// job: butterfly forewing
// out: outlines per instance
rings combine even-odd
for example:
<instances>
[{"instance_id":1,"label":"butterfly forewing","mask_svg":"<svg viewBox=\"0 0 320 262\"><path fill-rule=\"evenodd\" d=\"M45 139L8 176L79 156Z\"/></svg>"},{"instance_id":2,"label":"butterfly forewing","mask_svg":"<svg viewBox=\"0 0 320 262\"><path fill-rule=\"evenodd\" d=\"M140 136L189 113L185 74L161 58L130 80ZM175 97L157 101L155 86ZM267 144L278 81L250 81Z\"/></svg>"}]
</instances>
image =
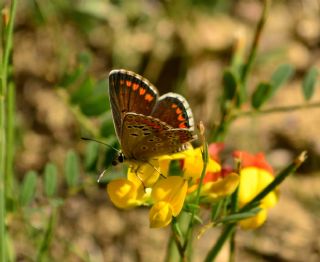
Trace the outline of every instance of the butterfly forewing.
<instances>
[{"instance_id":1,"label":"butterfly forewing","mask_svg":"<svg viewBox=\"0 0 320 262\"><path fill-rule=\"evenodd\" d=\"M122 124L125 114L129 112L133 112L142 114L146 115L150 115L157 101L158 94L157 90L149 81L142 77L132 72L125 70L112 70L109 75L109 91L110 101L116 132L119 138L121 135Z\"/></svg>"}]
</instances>

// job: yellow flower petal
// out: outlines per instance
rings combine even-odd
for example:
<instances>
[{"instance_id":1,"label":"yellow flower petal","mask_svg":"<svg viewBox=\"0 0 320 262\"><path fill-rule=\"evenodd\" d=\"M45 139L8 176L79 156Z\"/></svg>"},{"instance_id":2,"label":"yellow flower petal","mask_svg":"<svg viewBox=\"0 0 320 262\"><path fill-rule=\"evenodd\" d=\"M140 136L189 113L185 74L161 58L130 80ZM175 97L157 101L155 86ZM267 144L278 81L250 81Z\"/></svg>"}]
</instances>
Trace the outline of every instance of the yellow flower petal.
<instances>
[{"instance_id":1,"label":"yellow flower petal","mask_svg":"<svg viewBox=\"0 0 320 262\"><path fill-rule=\"evenodd\" d=\"M150 226L152 228L158 228L167 226L171 221L172 219L172 212L171 205L168 203L164 201L159 201L161 202L157 202L150 210L149 216Z\"/></svg>"},{"instance_id":2,"label":"yellow flower petal","mask_svg":"<svg viewBox=\"0 0 320 262\"><path fill-rule=\"evenodd\" d=\"M241 228L246 230L250 229L254 229L260 227L265 221L267 217L267 213L266 209L262 209L256 216L242 220L239 223Z\"/></svg>"},{"instance_id":3,"label":"yellow flower petal","mask_svg":"<svg viewBox=\"0 0 320 262\"><path fill-rule=\"evenodd\" d=\"M156 202L163 201L167 202L171 205L172 211L173 216L177 216L180 212L183 206L184 201L186 196L188 185L187 181L181 177L177 176L171 176L167 178L159 180L159 181L153 186L151 195L155 203Z\"/></svg>"},{"instance_id":4,"label":"yellow flower petal","mask_svg":"<svg viewBox=\"0 0 320 262\"><path fill-rule=\"evenodd\" d=\"M171 159L163 159L159 160L159 163L162 176L167 177L169 172L170 165Z\"/></svg>"},{"instance_id":5,"label":"yellow flower petal","mask_svg":"<svg viewBox=\"0 0 320 262\"><path fill-rule=\"evenodd\" d=\"M204 195L213 200L217 200L222 197L232 194L235 191L239 184L240 179L239 175L235 173L231 173L225 177L216 181L212 182L208 182L204 184L203 185L201 189L201 194Z\"/></svg>"},{"instance_id":6,"label":"yellow flower petal","mask_svg":"<svg viewBox=\"0 0 320 262\"><path fill-rule=\"evenodd\" d=\"M186 179L191 178L194 180L196 180L200 178L203 169L202 148L196 148L196 149L191 150L186 153L186 157L184 160L183 170L184 172L184 176ZM215 161L213 159L209 159L206 172L218 172L221 170L221 166Z\"/></svg>"},{"instance_id":7,"label":"yellow flower petal","mask_svg":"<svg viewBox=\"0 0 320 262\"><path fill-rule=\"evenodd\" d=\"M241 170L239 190L238 197L240 207L244 205L250 201L274 180L274 176L267 170L255 167L246 167ZM267 217L267 208L271 208L277 203L278 199L276 192L272 191L265 197L261 201L260 207L262 210L254 217L242 220L239 223L242 229L251 229L256 228L262 225L265 221Z\"/></svg>"},{"instance_id":8,"label":"yellow flower petal","mask_svg":"<svg viewBox=\"0 0 320 262\"><path fill-rule=\"evenodd\" d=\"M259 193L269 184L274 180L274 176L265 170L254 167L248 167L241 170L240 178L239 193L239 200L240 206L242 206L250 201ZM262 201L263 207L271 207L275 205L277 201L277 197L275 192L270 192Z\"/></svg>"},{"instance_id":9,"label":"yellow flower petal","mask_svg":"<svg viewBox=\"0 0 320 262\"><path fill-rule=\"evenodd\" d=\"M128 208L142 204L144 192L140 182L140 186L138 186L134 183L133 182L126 179L118 179L110 182L107 187L107 192L113 204L119 208Z\"/></svg>"},{"instance_id":10,"label":"yellow flower petal","mask_svg":"<svg viewBox=\"0 0 320 262\"><path fill-rule=\"evenodd\" d=\"M138 180L143 183L144 187L151 187L158 179L160 175L160 172L159 163L157 160L153 160L149 162L151 163L143 164L132 164L128 170L128 174L127 175L129 180L135 182Z\"/></svg>"}]
</instances>

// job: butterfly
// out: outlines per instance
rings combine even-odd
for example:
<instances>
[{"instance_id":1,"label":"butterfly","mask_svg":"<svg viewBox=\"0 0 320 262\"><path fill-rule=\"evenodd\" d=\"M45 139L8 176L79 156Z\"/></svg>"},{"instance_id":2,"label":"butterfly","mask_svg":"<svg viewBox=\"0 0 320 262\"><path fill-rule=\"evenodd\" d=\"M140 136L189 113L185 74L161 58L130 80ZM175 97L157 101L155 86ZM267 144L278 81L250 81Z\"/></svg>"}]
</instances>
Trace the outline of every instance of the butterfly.
<instances>
[{"instance_id":1,"label":"butterfly","mask_svg":"<svg viewBox=\"0 0 320 262\"><path fill-rule=\"evenodd\" d=\"M127 161L143 163L147 162L151 159L164 155L176 153L187 149L189 142L195 139L194 130L194 122L192 112L186 99L178 94L170 92L159 97L156 87L150 83L147 79L133 72L122 69L118 70L112 70L109 75L109 96L115 129L121 148L121 150L113 164L116 165L117 163Z\"/></svg>"}]
</instances>

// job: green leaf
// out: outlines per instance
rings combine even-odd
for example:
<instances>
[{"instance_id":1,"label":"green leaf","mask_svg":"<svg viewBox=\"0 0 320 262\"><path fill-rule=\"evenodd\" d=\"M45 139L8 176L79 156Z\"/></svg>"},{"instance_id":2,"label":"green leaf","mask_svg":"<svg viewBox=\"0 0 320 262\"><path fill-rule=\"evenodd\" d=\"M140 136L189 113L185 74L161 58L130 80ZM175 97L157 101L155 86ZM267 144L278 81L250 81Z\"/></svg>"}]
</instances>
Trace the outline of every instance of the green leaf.
<instances>
[{"instance_id":1,"label":"green leaf","mask_svg":"<svg viewBox=\"0 0 320 262\"><path fill-rule=\"evenodd\" d=\"M115 131L113 122L112 118L108 118L110 119L107 119L101 124L100 131L101 136L106 137L115 136Z\"/></svg>"},{"instance_id":2,"label":"green leaf","mask_svg":"<svg viewBox=\"0 0 320 262\"><path fill-rule=\"evenodd\" d=\"M272 75L270 81L272 88L270 95L270 97L274 95L274 94L279 88L281 86L290 79L294 72L294 69L292 65L288 64L281 64Z\"/></svg>"},{"instance_id":3,"label":"green leaf","mask_svg":"<svg viewBox=\"0 0 320 262\"><path fill-rule=\"evenodd\" d=\"M96 165L98 160L99 152L99 146L96 142L92 141L90 141L87 145L86 149L85 158L85 167L87 171L91 171L95 170Z\"/></svg>"},{"instance_id":4,"label":"green leaf","mask_svg":"<svg viewBox=\"0 0 320 262\"><path fill-rule=\"evenodd\" d=\"M255 216L255 215L261 211L261 208L257 207L253 209L252 209L249 211L238 213L232 214L224 217L216 221L216 223L233 223L247 218Z\"/></svg>"},{"instance_id":5,"label":"green leaf","mask_svg":"<svg viewBox=\"0 0 320 262\"><path fill-rule=\"evenodd\" d=\"M61 80L59 84L60 87L62 87L66 88L73 84L81 77L82 77L83 73L83 69L79 67L77 67L73 72L64 74L64 75Z\"/></svg>"},{"instance_id":6,"label":"green leaf","mask_svg":"<svg viewBox=\"0 0 320 262\"><path fill-rule=\"evenodd\" d=\"M38 244L38 250L36 258L36 261L47 261L45 258L48 256L47 253L53 238L55 225L56 224L57 216L57 210L55 209L53 209L52 213L49 218L47 222L47 225L43 235L42 241L41 242L39 246Z\"/></svg>"},{"instance_id":7,"label":"green leaf","mask_svg":"<svg viewBox=\"0 0 320 262\"><path fill-rule=\"evenodd\" d=\"M61 81L60 82L59 86L64 87L68 87L73 84L85 75L85 73L89 67L91 63L91 58L90 54L86 52L81 52L83 53L78 54L77 61L78 66L72 71L64 74Z\"/></svg>"},{"instance_id":8,"label":"green leaf","mask_svg":"<svg viewBox=\"0 0 320 262\"><path fill-rule=\"evenodd\" d=\"M268 83L259 83L257 87L252 96L251 104L255 109L259 109L265 101L266 102L270 97L270 95L272 91L272 86Z\"/></svg>"},{"instance_id":9,"label":"green leaf","mask_svg":"<svg viewBox=\"0 0 320 262\"><path fill-rule=\"evenodd\" d=\"M20 203L24 206L30 204L33 199L35 195L37 179L37 173L34 171L28 171L23 181L20 197Z\"/></svg>"},{"instance_id":10,"label":"green leaf","mask_svg":"<svg viewBox=\"0 0 320 262\"><path fill-rule=\"evenodd\" d=\"M72 150L70 150L67 154L66 160L65 163L65 171L66 181L69 187L73 187L77 185L79 181L79 160L77 154Z\"/></svg>"},{"instance_id":11,"label":"green leaf","mask_svg":"<svg viewBox=\"0 0 320 262\"><path fill-rule=\"evenodd\" d=\"M303 85L302 85L304 97L306 101L310 100L314 93L315 86L317 81L318 73L318 71L316 67L312 67L308 72L303 81Z\"/></svg>"},{"instance_id":12,"label":"green leaf","mask_svg":"<svg viewBox=\"0 0 320 262\"><path fill-rule=\"evenodd\" d=\"M98 80L95 84L94 89L94 95L108 95L107 88L107 81L104 79L100 79L102 80Z\"/></svg>"},{"instance_id":13,"label":"green leaf","mask_svg":"<svg viewBox=\"0 0 320 262\"><path fill-rule=\"evenodd\" d=\"M237 80L235 75L229 70L228 70L224 72L223 76L224 96L225 99L228 100L232 100L234 97L236 93L237 89Z\"/></svg>"},{"instance_id":14,"label":"green leaf","mask_svg":"<svg viewBox=\"0 0 320 262\"><path fill-rule=\"evenodd\" d=\"M54 164L50 163L48 163L47 165L46 163L44 178L45 188L45 192L48 197L52 197L56 192L57 184L57 168Z\"/></svg>"},{"instance_id":15,"label":"green leaf","mask_svg":"<svg viewBox=\"0 0 320 262\"><path fill-rule=\"evenodd\" d=\"M77 57L78 63L86 69L88 69L91 64L91 59L92 61L90 53L86 52L82 52L80 53L79 53Z\"/></svg>"},{"instance_id":16,"label":"green leaf","mask_svg":"<svg viewBox=\"0 0 320 262\"><path fill-rule=\"evenodd\" d=\"M90 78L85 79L82 84L81 84L77 90L75 90L71 96L71 103L75 104L83 102L87 100L87 98L91 96L93 92L93 85L94 87L93 79L89 77Z\"/></svg>"},{"instance_id":17,"label":"green leaf","mask_svg":"<svg viewBox=\"0 0 320 262\"><path fill-rule=\"evenodd\" d=\"M108 103L109 103L107 95L102 95L100 96L92 97L80 105L80 107L83 113L88 116L97 116L107 111L108 107Z\"/></svg>"}]
</instances>

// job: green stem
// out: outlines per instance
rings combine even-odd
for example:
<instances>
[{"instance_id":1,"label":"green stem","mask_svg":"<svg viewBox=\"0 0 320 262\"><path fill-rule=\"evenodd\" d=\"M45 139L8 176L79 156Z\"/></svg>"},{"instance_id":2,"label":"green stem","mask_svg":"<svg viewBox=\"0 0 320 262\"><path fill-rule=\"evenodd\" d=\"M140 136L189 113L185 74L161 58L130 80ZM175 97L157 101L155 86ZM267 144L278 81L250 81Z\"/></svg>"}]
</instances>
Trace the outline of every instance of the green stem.
<instances>
[{"instance_id":1,"label":"green stem","mask_svg":"<svg viewBox=\"0 0 320 262\"><path fill-rule=\"evenodd\" d=\"M225 242L233 232L237 224L233 223L225 226L223 231L213 247L209 252L207 255L207 256L204 261L206 262L210 262L215 260L215 259L222 247Z\"/></svg>"},{"instance_id":2,"label":"green stem","mask_svg":"<svg viewBox=\"0 0 320 262\"><path fill-rule=\"evenodd\" d=\"M246 100L247 92L246 88L247 82L248 77L255 59L262 32L267 19L268 11L272 0L264 0L264 4L262 13L256 28L253 41L250 49L247 61L244 66L242 71L240 74L239 80L238 101L235 100L234 103L238 103L238 107ZM233 115L234 105L227 110L223 110L219 125L217 127L214 131L213 136L211 137L213 141L223 141L231 123L232 123L234 119ZM223 101L223 103L228 103L228 101Z\"/></svg>"},{"instance_id":3,"label":"green stem","mask_svg":"<svg viewBox=\"0 0 320 262\"><path fill-rule=\"evenodd\" d=\"M200 197L201 187L203 183L203 180L205 176L208 162L208 145L205 140L204 142L203 140L203 151L202 155L203 159L203 167L199 183L197 190L194 205L199 206L200 201ZM186 260L188 247L190 244L190 240L192 240L192 236L194 221L196 213L196 209L193 209L188 226L186 233L185 241L183 247L184 255L183 259Z\"/></svg>"},{"instance_id":4,"label":"green stem","mask_svg":"<svg viewBox=\"0 0 320 262\"><path fill-rule=\"evenodd\" d=\"M6 261L5 242L5 218L6 214L5 205L5 186L4 188L5 180L5 155L6 151L5 134L6 136L5 129L5 112L4 97L1 93L0 102L0 143L1 141L0 150L0 261Z\"/></svg>"},{"instance_id":5,"label":"green stem","mask_svg":"<svg viewBox=\"0 0 320 262\"><path fill-rule=\"evenodd\" d=\"M4 32L2 41L3 47L1 70L0 95L0 261L7 261L6 240L5 217L6 219L6 209L5 205L6 201L6 177L7 165L10 169L10 163L5 163L11 159L6 157L8 147L11 148L11 145L9 143L7 135L8 135L12 132L7 130L8 124L12 124L9 116L7 120L7 118L7 102L10 106L10 101L8 102L7 99L12 99L12 94L8 97L8 89L8 70L11 53L12 49L13 33L14 20L16 12L17 2L16 0L12 0L9 15L7 13L3 13L3 23L6 23L8 17L8 24L3 24L3 32ZM9 110L8 113L11 114L11 110Z\"/></svg>"},{"instance_id":6,"label":"green stem","mask_svg":"<svg viewBox=\"0 0 320 262\"><path fill-rule=\"evenodd\" d=\"M235 258L235 247L236 247L235 243L236 227L231 234L229 242L229 262L233 262ZM236 213L238 210L238 189L232 194L231 199L231 213Z\"/></svg>"},{"instance_id":7,"label":"green stem","mask_svg":"<svg viewBox=\"0 0 320 262\"><path fill-rule=\"evenodd\" d=\"M247 61L245 65L242 73L240 78L242 85L246 85L246 81L249 73L251 69L256 56L257 51L260 40L264 26L266 22L270 5L271 4L271 0L264 0L264 2L262 14L258 22L257 27L255 31L254 37Z\"/></svg>"},{"instance_id":8,"label":"green stem","mask_svg":"<svg viewBox=\"0 0 320 262\"><path fill-rule=\"evenodd\" d=\"M241 112L234 113L233 116L236 119L243 117L248 117L254 115L258 115L258 116L270 114L275 113L282 113L289 112L297 110L315 108L320 107L320 101L316 101L318 102L302 104L298 105L286 106L281 106L267 109L263 110L253 110Z\"/></svg>"},{"instance_id":9,"label":"green stem","mask_svg":"<svg viewBox=\"0 0 320 262\"><path fill-rule=\"evenodd\" d=\"M14 127L15 105L15 88L13 83L10 83L8 87L7 98L7 117L6 124L7 122L6 135L7 140L6 147L6 161L5 182L6 188L5 192L6 196L7 197L12 199L14 197L13 190L13 182L14 176L13 171L14 149L14 131L15 133Z\"/></svg>"},{"instance_id":10,"label":"green stem","mask_svg":"<svg viewBox=\"0 0 320 262\"><path fill-rule=\"evenodd\" d=\"M49 218L48 221L47 227L45 232L37 254L37 258L36 261L44 261L47 256L47 253L53 236L54 228L56 223L57 215L57 209L55 206L52 211L52 213Z\"/></svg>"},{"instance_id":11,"label":"green stem","mask_svg":"<svg viewBox=\"0 0 320 262\"><path fill-rule=\"evenodd\" d=\"M229 262L234 262L235 260L235 251L236 245L235 241L236 231L237 233L236 228L231 232L229 246Z\"/></svg>"},{"instance_id":12,"label":"green stem","mask_svg":"<svg viewBox=\"0 0 320 262\"><path fill-rule=\"evenodd\" d=\"M179 256L179 253L178 244L175 238L174 233L172 228L172 230L171 235L169 240L168 243L166 256L164 261L169 262L177 261L179 257L183 257L182 256L181 252Z\"/></svg>"}]
</instances>

